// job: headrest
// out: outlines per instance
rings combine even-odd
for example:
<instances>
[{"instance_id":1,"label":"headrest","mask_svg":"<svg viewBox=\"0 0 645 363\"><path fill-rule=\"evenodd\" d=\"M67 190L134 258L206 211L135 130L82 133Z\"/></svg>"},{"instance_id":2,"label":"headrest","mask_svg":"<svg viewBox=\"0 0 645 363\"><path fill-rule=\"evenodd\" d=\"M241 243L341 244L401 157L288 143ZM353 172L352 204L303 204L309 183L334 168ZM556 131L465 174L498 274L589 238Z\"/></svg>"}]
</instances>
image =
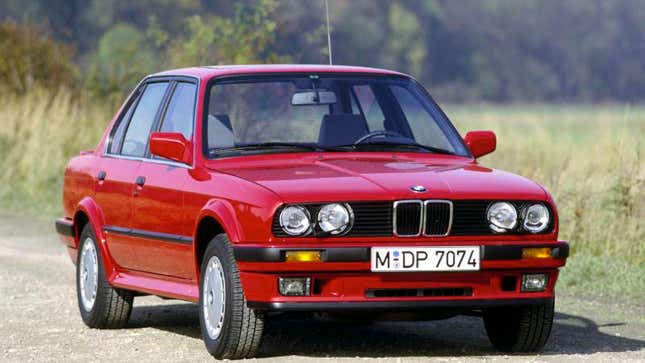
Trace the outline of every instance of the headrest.
<instances>
[{"instance_id":1,"label":"headrest","mask_svg":"<svg viewBox=\"0 0 645 363\"><path fill-rule=\"evenodd\" d=\"M319 144L328 146L347 145L353 143L368 132L368 128L365 120L361 115L345 114L328 114L323 117L320 128L319 139Z\"/></svg>"}]
</instances>

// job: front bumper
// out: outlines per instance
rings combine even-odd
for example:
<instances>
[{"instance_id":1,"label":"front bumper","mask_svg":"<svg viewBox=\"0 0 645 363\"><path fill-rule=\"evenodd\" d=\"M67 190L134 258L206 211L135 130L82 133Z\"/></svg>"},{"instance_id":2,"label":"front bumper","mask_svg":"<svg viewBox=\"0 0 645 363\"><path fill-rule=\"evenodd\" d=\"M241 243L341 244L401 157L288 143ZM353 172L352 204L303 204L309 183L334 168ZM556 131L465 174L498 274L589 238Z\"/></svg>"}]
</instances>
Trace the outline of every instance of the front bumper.
<instances>
[{"instance_id":1,"label":"front bumper","mask_svg":"<svg viewBox=\"0 0 645 363\"><path fill-rule=\"evenodd\" d=\"M379 273L370 271L370 247L287 247L235 246L235 254L246 299L251 308L276 311L349 311L359 310L382 311L402 311L439 308L474 310L490 307L538 304L553 298L553 293L558 274L558 268L564 266L569 253L569 246L567 242L560 241L551 243L531 244L490 244L481 246L481 267L480 271L456 272L397 272ZM311 277L311 296L282 296L279 292L277 279L281 277ZM520 286L523 273L543 273L548 275L547 289L540 292L521 292ZM322 262L285 262L285 252L289 250L306 250L321 250ZM551 258L531 259L521 258L524 247L551 247Z\"/></svg>"}]
</instances>

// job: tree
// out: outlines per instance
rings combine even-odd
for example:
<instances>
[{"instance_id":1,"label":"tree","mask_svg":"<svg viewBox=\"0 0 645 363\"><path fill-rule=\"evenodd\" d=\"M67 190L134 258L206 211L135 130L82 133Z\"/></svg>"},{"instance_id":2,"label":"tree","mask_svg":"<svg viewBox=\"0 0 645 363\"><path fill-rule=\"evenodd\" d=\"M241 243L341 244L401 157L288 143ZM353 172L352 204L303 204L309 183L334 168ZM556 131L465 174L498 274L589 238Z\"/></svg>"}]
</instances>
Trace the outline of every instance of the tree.
<instances>
[{"instance_id":1,"label":"tree","mask_svg":"<svg viewBox=\"0 0 645 363\"><path fill-rule=\"evenodd\" d=\"M28 91L36 84L52 88L75 84L77 79L78 71L72 60L75 51L72 47L56 41L45 35L43 29L32 25L10 22L0 23L0 83L3 87L16 92L23 93Z\"/></svg>"},{"instance_id":2,"label":"tree","mask_svg":"<svg viewBox=\"0 0 645 363\"><path fill-rule=\"evenodd\" d=\"M187 23L188 33L186 37L180 37L169 47L168 58L172 66L181 66L215 64L246 64L266 62L270 63L274 62L287 61L287 57L281 56L272 51L272 46L275 40L276 22L272 19L278 3L274 0L260 0L256 6L250 6L239 3L235 5L233 17L228 18L217 16L204 17L197 15L188 18Z\"/></svg>"},{"instance_id":3,"label":"tree","mask_svg":"<svg viewBox=\"0 0 645 363\"><path fill-rule=\"evenodd\" d=\"M88 87L93 91L103 95L114 95L119 97L124 93L132 89L135 83L148 73L157 68L160 61L151 51L144 35L129 24L118 24L103 34L99 41L97 51L89 58Z\"/></svg>"}]
</instances>

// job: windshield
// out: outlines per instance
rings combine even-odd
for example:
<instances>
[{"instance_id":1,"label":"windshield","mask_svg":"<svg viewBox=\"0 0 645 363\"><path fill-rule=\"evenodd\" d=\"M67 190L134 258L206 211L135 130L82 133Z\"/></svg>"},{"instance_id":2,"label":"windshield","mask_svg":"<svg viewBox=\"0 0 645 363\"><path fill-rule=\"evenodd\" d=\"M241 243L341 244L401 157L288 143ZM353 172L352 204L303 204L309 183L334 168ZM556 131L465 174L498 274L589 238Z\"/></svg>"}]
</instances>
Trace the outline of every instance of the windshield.
<instances>
[{"instance_id":1,"label":"windshield","mask_svg":"<svg viewBox=\"0 0 645 363\"><path fill-rule=\"evenodd\" d=\"M275 152L300 152L304 150L333 151L370 151L398 150L408 152L435 152L468 156L465 146L454 128L424 90L413 81L403 77L319 75L241 77L213 82L208 90L205 108L208 112L204 120L204 151L207 157L214 158L225 156Z\"/></svg>"}]
</instances>

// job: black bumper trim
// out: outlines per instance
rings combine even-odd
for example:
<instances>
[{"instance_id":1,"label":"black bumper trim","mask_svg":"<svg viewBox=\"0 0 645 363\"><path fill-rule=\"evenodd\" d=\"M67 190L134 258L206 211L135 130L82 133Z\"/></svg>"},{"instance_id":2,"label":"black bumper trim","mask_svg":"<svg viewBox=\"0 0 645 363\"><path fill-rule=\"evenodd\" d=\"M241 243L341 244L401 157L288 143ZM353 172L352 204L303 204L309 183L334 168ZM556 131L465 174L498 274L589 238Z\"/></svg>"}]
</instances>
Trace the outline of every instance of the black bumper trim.
<instances>
[{"instance_id":1,"label":"black bumper trim","mask_svg":"<svg viewBox=\"0 0 645 363\"><path fill-rule=\"evenodd\" d=\"M331 248L309 247L288 248L266 247L253 247L237 246L234 250L236 260L242 262L283 262L284 258L285 252L291 250L320 250L322 253L322 258L324 262L365 262L370 261L370 247L335 247ZM481 246L481 252L482 260L517 260L522 258L522 252L523 248L532 247L548 247L553 248L552 253L552 258L562 259L567 258L569 254L569 246L567 242L558 242L558 243L531 245L533 244L513 245L489 245Z\"/></svg>"},{"instance_id":2,"label":"black bumper trim","mask_svg":"<svg viewBox=\"0 0 645 363\"><path fill-rule=\"evenodd\" d=\"M144 230L126 228L115 226L104 226L103 230L109 232L138 238L158 240L160 241L174 243L191 245L193 241L191 237L172 234L162 233Z\"/></svg>"},{"instance_id":3,"label":"black bumper trim","mask_svg":"<svg viewBox=\"0 0 645 363\"><path fill-rule=\"evenodd\" d=\"M363 311L367 310L380 311L398 311L453 308L458 309L473 309L471 310L499 307L512 306L535 305L546 303L552 300L552 298L519 298L515 299L474 299L452 300L414 301L378 301L356 302L255 302L251 301L247 302L247 306L252 309L274 311Z\"/></svg>"},{"instance_id":4,"label":"black bumper trim","mask_svg":"<svg viewBox=\"0 0 645 363\"><path fill-rule=\"evenodd\" d=\"M75 237L75 231L73 221L69 219L63 218L55 220L55 226L56 232L60 235L67 237Z\"/></svg>"},{"instance_id":5,"label":"black bumper trim","mask_svg":"<svg viewBox=\"0 0 645 363\"><path fill-rule=\"evenodd\" d=\"M322 251L322 262L364 262L370 260L370 249L365 247L353 248L319 248L315 247L285 248L280 248L248 247L238 246L233 249L237 261L246 262L283 262L285 259L285 252L292 250L305 250Z\"/></svg>"},{"instance_id":6,"label":"black bumper trim","mask_svg":"<svg viewBox=\"0 0 645 363\"><path fill-rule=\"evenodd\" d=\"M482 260L515 260L522 259L522 250L525 248L535 248L548 247L552 248L552 258L563 259L569 257L569 244L566 242L559 242L555 244L525 245L490 245L482 246Z\"/></svg>"}]
</instances>

